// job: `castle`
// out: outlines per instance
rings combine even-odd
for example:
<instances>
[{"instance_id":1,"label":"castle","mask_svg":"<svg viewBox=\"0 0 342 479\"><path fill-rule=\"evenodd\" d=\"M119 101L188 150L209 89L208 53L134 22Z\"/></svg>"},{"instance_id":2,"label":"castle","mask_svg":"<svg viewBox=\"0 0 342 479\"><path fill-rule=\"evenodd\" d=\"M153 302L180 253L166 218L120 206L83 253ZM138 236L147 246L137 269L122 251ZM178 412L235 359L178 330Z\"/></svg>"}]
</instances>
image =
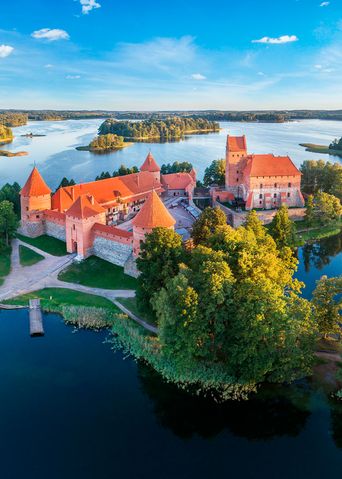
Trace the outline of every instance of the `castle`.
<instances>
[{"instance_id":1,"label":"castle","mask_svg":"<svg viewBox=\"0 0 342 479\"><path fill-rule=\"evenodd\" d=\"M275 209L284 204L290 207L304 207L304 200L300 190L301 173L288 156L275 156L271 154L248 154L246 136L227 136L226 150L225 189L214 189L211 194L220 201L236 203L244 206L246 210L257 209Z\"/></svg>"},{"instance_id":2,"label":"castle","mask_svg":"<svg viewBox=\"0 0 342 479\"><path fill-rule=\"evenodd\" d=\"M35 166L21 192L21 232L27 236L36 237L45 234L66 242L67 252L76 254L81 259L93 254L120 266L125 266L130 259L131 264L140 251L140 246L146 235L156 227L174 228L176 222L160 198L161 193L167 197L187 196L191 200L196 183L196 174L194 170L189 173L180 173L161 175L159 166L150 152L138 173L60 188L53 194ZM120 227L121 222L125 227Z\"/></svg>"}]
</instances>

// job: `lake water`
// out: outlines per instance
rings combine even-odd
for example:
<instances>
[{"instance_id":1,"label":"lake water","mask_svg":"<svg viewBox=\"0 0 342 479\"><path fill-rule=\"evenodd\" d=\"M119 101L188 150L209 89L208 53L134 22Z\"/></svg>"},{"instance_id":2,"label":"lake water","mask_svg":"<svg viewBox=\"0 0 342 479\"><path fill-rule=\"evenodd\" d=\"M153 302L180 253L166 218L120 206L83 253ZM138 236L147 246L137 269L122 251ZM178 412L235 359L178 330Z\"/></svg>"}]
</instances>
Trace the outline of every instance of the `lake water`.
<instances>
[{"instance_id":1,"label":"lake water","mask_svg":"<svg viewBox=\"0 0 342 479\"><path fill-rule=\"evenodd\" d=\"M46 335L42 338L29 338L28 312L24 311L0 311L0 479L109 479L113 478L142 479L238 478L290 479L339 478L342 470L342 405L331 402L323 392L312 390L310 384L304 381L291 386L268 388L260 391L256 397L247 402L229 402L223 405L216 405L207 400L190 396L165 383L147 367L112 351L105 341L108 333L77 332L65 325L58 315L44 315ZM334 275L341 273L342 249L342 235L318 242L313 248L299 250L301 264L297 276L308 283L306 294L310 296L314 281L323 274Z\"/></svg>"},{"instance_id":2,"label":"lake water","mask_svg":"<svg viewBox=\"0 0 342 479\"><path fill-rule=\"evenodd\" d=\"M298 167L306 159L314 159L321 158L332 161L341 161L336 157L307 152L298 144L305 142L321 144L329 144L334 138L342 136L342 122L334 121L309 120L278 124L270 123L248 123L222 122L220 133L205 135L191 135L183 141L159 144L153 143L138 143L119 151L101 155L88 152L75 150L76 146L88 144L95 135L103 119L71 120L57 122L29 122L26 126L14 128L15 139L12 144L6 145L2 148L12 151L27 151L30 155L22 157L0 157L0 186L6 182L18 181L22 186L28 176L35 162L51 188L57 187L62 177L74 178L78 182L90 181L103 171L113 171L123 163L127 166L140 166L150 149L159 164L185 161L189 161L196 167L199 179L203 177L204 170L212 160L224 157L226 136L228 132L234 135L246 134L249 152L260 153L289 154ZM29 138L19 136L30 132L37 134L45 134L48 136Z\"/></svg>"}]
</instances>

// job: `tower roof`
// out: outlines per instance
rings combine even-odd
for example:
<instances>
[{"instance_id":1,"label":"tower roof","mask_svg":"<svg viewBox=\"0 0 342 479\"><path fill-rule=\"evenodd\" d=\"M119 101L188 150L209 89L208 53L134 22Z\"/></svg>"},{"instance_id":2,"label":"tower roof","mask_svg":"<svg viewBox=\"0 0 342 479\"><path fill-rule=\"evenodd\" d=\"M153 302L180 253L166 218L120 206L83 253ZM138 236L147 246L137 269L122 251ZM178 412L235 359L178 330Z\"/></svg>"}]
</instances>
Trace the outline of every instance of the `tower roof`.
<instances>
[{"instance_id":1,"label":"tower roof","mask_svg":"<svg viewBox=\"0 0 342 479\"><path fill-rule=\"evenodd\" d=\"M97 215L105 212L105 209L100 206L93 196L86 194L82 194L84 195L79 196L76 200L67 211L66 214L68 216L72 216L77 218L82 219Z\"/></svg>"},{"instance_id":2,"label":"tower roof","mask_svg":"<svg viewBox=\"0 0 342 479\"><path fill-rule=\"evenodd\" d=\"M149 152L143 164L140 168L140 171L159 172L160 170L160 168L153 156L151 152Z\"/></svg>"},{"instance_id":3,"label":"tower roof","mask_svg":"<svg viewBox=\"0 0 342 479\"><path fill-rule=\"evenodd\" d=\"M177 222L174 218L169 212L155 191L153 190L142 207L139 213L133 218L132 222L133 226L145 228L152 229L156 227L162 227L169 228L173 226Z\"/></svg>"},{"instance_id":4,"label":"tower roof","mask_svg":"<svg viewBox=\"0 0 342 479\"><path fill-rule=\"evenodd\" d=\"M20 194L27 197L32 196L39 196L46 195L51 193L50 189L45 182L36 167L34 167L29 177L21 191Z\"/></svg>"},{"instance_id":5,"label":"tower roof","mask_svg":"<svg viewBox=\"0 0 342 479\"><path fill-rule=\"evenodd\" d=\"M247 163L244 169L244 173L252 177L271 176L296 176L301 175L301 173L288 156L275 156L272 154L258 154L254 155L250 155L247 159Z\"/></svg>"},{"instance_id":6,"label":"tower roof","mask_svg":"<svg viewBox=\"0 0 342 479\"><path fill-rule=\"evenodd\" d=\"M241 136L235 136L227 135L227 147L230 152L245 150L246 152L247 148L246 139L245 135Z\"/></svg>"}]
</instances>

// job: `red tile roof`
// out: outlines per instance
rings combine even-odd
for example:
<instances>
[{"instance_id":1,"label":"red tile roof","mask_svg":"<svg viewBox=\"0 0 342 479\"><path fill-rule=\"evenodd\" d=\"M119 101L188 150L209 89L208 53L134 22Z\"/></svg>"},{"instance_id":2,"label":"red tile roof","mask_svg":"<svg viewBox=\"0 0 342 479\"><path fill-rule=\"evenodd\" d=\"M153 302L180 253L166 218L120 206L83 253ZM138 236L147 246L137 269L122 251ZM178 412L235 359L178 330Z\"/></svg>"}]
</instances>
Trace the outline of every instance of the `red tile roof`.
<instances>
[{"instance_id":1,"label":"red tile roof","mask_svg":"<svg viewBox=\"0 0 342 479\"><path fill-rule=\"evenodd\" d=\"M151 152L149 152L143 164L140 168L140 171L158 172L160 171L160 167L159 166L155 160Z\"/></svg>"},{"instance_id":2,"label":"red tile roof","mask_svg":"<svg viewBox=\"0 0 342 479\"><path fill-rule=\"evenodd\" d=\"M195 182L193 178L190 173L182 172L184 173L174 173L163 175L162 174L161 180L163 185L164 185L169 189L184 189L191 184Z\"/></svg>"},{"instance_id":3,"label":"red tile roof","mask_svg":"<svg viewBox=\"0 0 342 479\"><path fill-rule=\"evenodd\" d=\"M152 229L156 227L163 227L168 228L173 227L176 221L167 209L155 191L153 191L149 196L139 212L132 220L132 224L137 227Z\"/></svg>"},{"instance_id":4,"label":"red tile roof","mask_svg":"<svg viewBox=\"0 0 342 479\"><path fill-rule=\"evenodd\" d=\"M51 193L51 191L41 176L37 168L34 167L27 181L21 191L20 194L27 197L32 196L36 196L47 195Z\"/></svg>"},{"instance_id":5,"label":"red tile roof","mask_svg":"<svg viewBox=\"0 0 342 479\"><path fill-rule=\"evenodd\" d=\"M247 148L246 139L245 135L241 136L234 136L228 135L227 138L227 147L230 152L240 151L243 150L247 151Z\"/></svg>"},{"instance_id":6,"label":"red tile roof","mask_svg":"<svg viewBox=\"0 0 342 479\"><path fill-rule=\"evenodd\" d=\"M66 215L82 219L97 215L106 211L102 208L94 198L94 197L90 195L85 194L80 196L79 196L69 209L67 210Z\"/></svg>"},{"instance_id":7,"label":"red tile roof","mask_svg":"<svg viewBox=\"0 0 342 479\"><path fill-rule=\"evenodd\" d=\"M74 201L82 194L89 194L94 196L98 203L102 205L112 203L119 198L126 199L151 192L154 187L159 192L161 188L160 183L155 180L154 175L147 171L142 172L86 183L79 184L72 186L59 189L52 198L52 207L61 211L69 208Z\"/></svg>"},{"instance_id":8,"label":"red tile roof","mask_svg":"<svg viewBox=\"0 0 342 479\"><path fill-rule=\"evenodd\" d=\"M257 155L251 155L248 157L246 166L244 170L244 174L252 177L269 176L297 176L302 174L300 172L288 156L275 156L272 154L259 154Z\"/></svg>"},{"instance_id":9,"label":"red tile roof","mask_svg":"<svg viewBox=\"0 0 342 479\"><path fill-rule=\"evenodd\" d=\"M99 223L95 223L92 229L92 230L96 232L97 231L113 235L118 236L125 238L130 238L133 236L133 232L124 230L110 225L104 225Z\"/></svg>"}]
</instances>

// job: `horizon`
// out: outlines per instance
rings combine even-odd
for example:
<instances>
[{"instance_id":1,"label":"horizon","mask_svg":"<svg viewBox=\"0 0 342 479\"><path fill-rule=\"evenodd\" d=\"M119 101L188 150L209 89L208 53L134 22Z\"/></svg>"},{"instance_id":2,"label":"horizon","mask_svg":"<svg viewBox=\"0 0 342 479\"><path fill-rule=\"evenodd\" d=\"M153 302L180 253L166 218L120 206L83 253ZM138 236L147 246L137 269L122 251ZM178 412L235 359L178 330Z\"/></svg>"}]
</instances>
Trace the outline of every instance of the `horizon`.
<instances>
[{"instance_id":1,"label":"horizon","mask_svg":"<svg viewBox=\"0 0 342 479\"><path fill-rule=\"evenodd\" d=\"M0 98L2 109L35 110L177 111L199 111L336 110L342 107L336 104L342 97L342 85L340 80L342 72L342 4L336 0L325 2L313 0L281 0L275 4L270 0L259 2L244 0L237 4L231 0L214 8L209 8L205 2L189 0L185 6L178 0L169 5L161 5L154 1L144 6L135 0L119 8L107 0L61 0L54 6L42 0L31 0L28 13L19 17L17 11L27 11L27 2L17 0L15 10L10 3L2 6L2 26L0 30Z\"/></svg>"}]
</instances>

